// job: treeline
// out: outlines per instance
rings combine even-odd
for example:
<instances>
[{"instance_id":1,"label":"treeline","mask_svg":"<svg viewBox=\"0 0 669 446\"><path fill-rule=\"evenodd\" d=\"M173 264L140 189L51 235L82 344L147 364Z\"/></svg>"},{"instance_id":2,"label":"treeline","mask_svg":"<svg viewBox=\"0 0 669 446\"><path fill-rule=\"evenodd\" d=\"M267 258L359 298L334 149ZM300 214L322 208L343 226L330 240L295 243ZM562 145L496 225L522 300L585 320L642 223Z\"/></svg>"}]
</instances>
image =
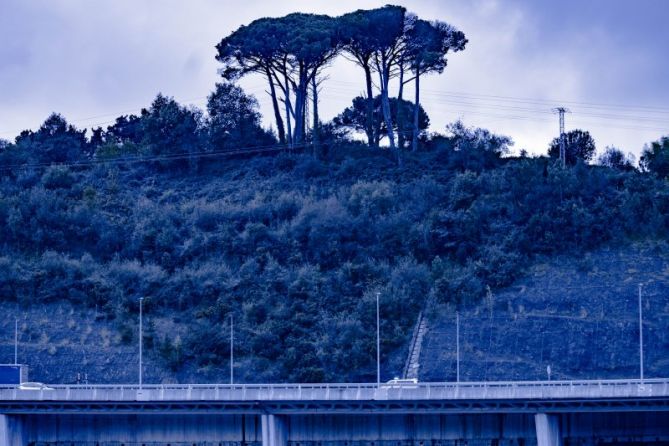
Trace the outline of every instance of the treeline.
<instances>
[{"instance_id":1,"label":"treeline","mask_svg":"<svg viewBox=\"0 0 669 446\"><path fill-rule=\"evenodd\" d=\"M37 131L27 130L18 135L13 144L0 141L0 167L6 175L13 170L47 166L53 164L84 165L93 161L153 159L158 168L176 170L197 170L201 158L209 154L253 147L264 147L276 145L276 138L261 127L257 100L245 94L241 88L229 83L220 83L208 97L206 114L194 107L186 107L178 103L172 98L159 94L148 109L143 109L139 115L124 115L117 118L106 130L100 127L93 129L90 139L86 137L86 130L80 130L67 123L64 117L55 113L48 117Z\"/></svg>"}]
</instances>

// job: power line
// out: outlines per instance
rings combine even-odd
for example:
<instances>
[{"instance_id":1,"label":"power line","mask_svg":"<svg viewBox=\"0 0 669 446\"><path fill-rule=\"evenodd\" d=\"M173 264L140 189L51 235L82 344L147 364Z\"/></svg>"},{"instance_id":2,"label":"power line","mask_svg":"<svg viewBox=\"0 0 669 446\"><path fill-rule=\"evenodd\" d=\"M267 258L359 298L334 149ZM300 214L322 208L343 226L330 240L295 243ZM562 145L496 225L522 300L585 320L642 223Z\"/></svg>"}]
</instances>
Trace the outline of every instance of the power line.
<instances>
[{"instance_id":1,"label":"power line","mask_svg":"<svg viewBox=\"0 0 669 446\"><path fill-rule=\"evenodd\" d=\"M279 151L303 149L314 145L310 143L291 144L280 145L276 144L255 146L230 150L191 152L193 153L168 154L162 155L113 158L107 159L91 159L67 163L51 163L47 162L28 164L19 164L0 166L0 170L8 171L16 169L26 170L44 168L52 166L73 167L71 168L108 164L127 164L147 162L175 161L210 157L227 156L257 153L265 153Z\"/></svg>"},{"instance_id":2,"label":"power line","mask_svg":"<svg viewBox=\"0 0 669 446\"><path fill-rule=\"evenodd\" d=\"M475 93L461 92L449 90L439 90L421 89L421 93L425 92L430 94L430 92L442 95L465 97L474 99L479 98L483 99L487 98L511 102L515 102L541 104L560 104L558 103L592 107L593 108L622 108L627 110L632 109L654 110L659 113L669 113L669 107L640 105L624 104L611 104L576 101L572 101L561 99L542 99L522 97L497 95L479 94ZM357 85L357 83L333 80L329 82L350 85Z\"/></svg>"},{"instance_id":3,"label":"power line","mask_svg":"<svg viewBox=\"0 0 669 446\"><path fill-rule=\"evenodd\" d=\"M437 90L423 89L422 94L428 97L441 98L443 102L469 107L522 111L533 113L545 113L544 105L560 103L577 105L580 107L597 110L609 110L622 109L626 111L637 110L652 114L669 114L669 107L663 107L622 104L600 104L589 102L567 101L559 101L547 99L525 98L510 96L478 94L445 90ZM662 117L640 116L626 114L622 115L596 113L584 111L579 115L605 119L630 120L653 122L666 122ZM138 111L145 107L136 107L131 109L74 119L70 122L75 124L82 123L98 118L110 116L117 116ZM331 80L327 83L336 85L328 87L329 91L351 92L360 93L360 89L348 87L351 85L357 85L357 83L343 81ZM194 104L207 98L207 95L185 100L182 104ZM264 87L260 85L253 85L245 90L264 91ZM109 124L116 121L112 120L86 125L91 127ZM536 105L542 108L531 108L519 106L519 105ZM23 130L16 131L4 131L0 134L18 133ZM325 91L323 96L332 96L329 92ZM344 87L336 87L337 84L346 86Z\"/></svg>"}]
</instances>

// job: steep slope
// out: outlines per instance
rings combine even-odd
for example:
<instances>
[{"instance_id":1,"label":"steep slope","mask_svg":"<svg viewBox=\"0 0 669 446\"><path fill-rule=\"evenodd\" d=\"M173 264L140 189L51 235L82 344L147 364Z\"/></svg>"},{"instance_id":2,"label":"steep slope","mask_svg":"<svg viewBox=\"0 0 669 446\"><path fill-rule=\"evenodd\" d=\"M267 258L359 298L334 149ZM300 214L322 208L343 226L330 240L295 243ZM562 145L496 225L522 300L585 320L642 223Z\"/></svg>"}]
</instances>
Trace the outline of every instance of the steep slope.
<instances>
[{"instance_id":1,"label":"steep slope","mask_svg":"<svg viewBox=\"0 0 669 446\"><path fill-rule=\"evenodd\" d=\"M639 376L639 341L638 284L642 283L642 295L645 377L666 377L669 373L669 250L665 243L642 243L627 247L612 247L578 257L562 257L532 267L524 278L477 304L460 309L460 372L462 381L547 379L547 366L551 368L551 379L635 378ZM430 315L430 327L421 354L422 362L421 379L429 381L455 381L456 357L455 307L443 304Z\"/></svg>"},{"instance_id":2,"label":"steep slope","mask_svg":"<svg viewBox=\"0 0 669 446\"><path fill-rule=\"evenodd\" d=\"M236 379L241 382L322 381L375 381L375 293L381 296L382 380L402 375L417 314L432 300L442 305L477 305L489 286L495 296L535 263L609 246L622 249L635 239L664 240L669 229L669 185L651 175L583 165L562 169L545 158L504 159L486 143L456 146L443 139L443 146L407 155L401 168L388 152L354 144L330 147L325 161L303 154L215 160L195 171L157 163L104 163L88 167L55 166L4 171L0 186L0 300L4 308L0 346L1 362L12 361L13 317L20 317L22 352L38 380L71 382L82 372L93 382L127 382L135 379L139 297L144 297L146 372L148 382L227 382L229 366L229 317L234 316ZM446 348L424 355L441 331L448 337L449 329L429 326L419 361L419 376L444 365L424 364L425 359L438 358ZM489 345L498 339L479 327ZM560 295L549 306L562 307ZM508 317L523 315L517 306ZM571 374L558 366L555 374Z\"/></svg>"}]
</instances>

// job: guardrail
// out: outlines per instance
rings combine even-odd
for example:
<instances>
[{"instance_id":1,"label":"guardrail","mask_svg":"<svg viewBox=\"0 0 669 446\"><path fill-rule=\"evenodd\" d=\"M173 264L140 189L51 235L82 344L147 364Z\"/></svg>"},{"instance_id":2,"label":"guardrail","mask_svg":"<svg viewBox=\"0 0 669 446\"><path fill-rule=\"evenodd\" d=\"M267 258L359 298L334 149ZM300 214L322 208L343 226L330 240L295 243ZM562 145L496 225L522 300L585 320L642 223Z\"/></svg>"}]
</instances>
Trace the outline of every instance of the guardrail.
<instances>
[{"instance_id":1,"label":"guardrail","mask_svg":"<svg viewBox=\"0 0 669 446\"><path fill-rule=\"evenodd\" d=\"M215 384L153 385L51 385L42 389L24 389L14 386L0 386L0 401L90 401L94 402L117 401L218 401L242 402L257 401L375 401L466 400L513 400L608 399L669 397L669 379L649 379L643 380L554 381L532 382L478 382L440 383L362 384Z\"/></svg>"}]
</instances>

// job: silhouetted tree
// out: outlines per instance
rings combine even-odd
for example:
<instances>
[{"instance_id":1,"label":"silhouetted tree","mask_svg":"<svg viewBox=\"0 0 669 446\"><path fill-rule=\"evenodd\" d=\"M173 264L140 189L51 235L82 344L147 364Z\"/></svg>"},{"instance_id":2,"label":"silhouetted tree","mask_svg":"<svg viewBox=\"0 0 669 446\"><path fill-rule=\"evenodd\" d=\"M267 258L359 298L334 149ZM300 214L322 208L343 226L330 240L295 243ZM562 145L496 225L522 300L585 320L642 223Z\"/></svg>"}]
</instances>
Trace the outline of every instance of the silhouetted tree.
<instances>
[{"instance_id":1,"label":"silhouetted tree","mask_svg":"<svg viewBox=\"0 0 669 446\"><path fill-rule=\"evenodd\" d=\"M92 128L92 132L89 144L90 144L91 148L91 152L94 153L99 147L103 145L105 141L104 138L105 137L103 127Z\"/></svg>"},{"instance_id":2,"label":"silhouetted tree","mask_svg":"<svg viewBox=\"0 0 669 446\"><path fill-rule=\"evenodd\" d=\"M578 159L587 163L594 157L596 150L595 142L588 131L577 129L565 133L565 160L567 165L575 165ZM553 158L559 158L560 152L560 138L558 137L552 141L549 148L548 155Z\"/></svg>"},{"instance_id":3,"label":"silhouetted tree","mask_svg":"<svg viewBox=\"0 0 669 446\"><path fill-rule=\"evenodd\" d=\"M300 143L304 141L306 133L306 104L308 97L308 89L320 72L337 54L339 47L336 20L326 15L295 13L279 18L267 18L254 21L250 25L242 27L226 38L217 47L219 52L217 59L225 64L222 74L226 79L233 80L249 72L264 72L269 82L276 117L278 114L278 101L276 93L276 86L283 92L283 100L286 110L286 119L289 130L287 140L292 143ZM281 123L277 118L277 126L281 137ZM291 117L294 124L291 132Z\"/></svg>"},{"instance_id":4,"label":"silhouetted tree","mask_svg":"<svg viewBox=\"0 0 669 446\"><path fill-rule=\"evenodd\" d=\"M240 87L230 83L217 83L214 91L209 95L207 105L208 116L207 123L207 134L209 146L216 150L223 149L230 149L271 144L275 142L272 136L265 132L260 125L260 117L257 100L252 96L247 96Z\"/></svg>"},{"instance_id":5,"label":"silhouetted tree","mask_svg":"<svg viewBox=\"0 0 669 446\"><path fill-rule=\"evenodd\" d=\"M418 19L413 21L407 32L407 42L404 56L408 63L414 75L413 79L415 83L415 95L413 119L415 131L412 136L412 150L416 152L418 143L420 92L420 79L421 75L433 72L442 74L447 64L447 54L451 51L455 52L463 50L467 42L464 34L445 22L431 22Z\"/></svg>"},{"instance_id":6,"label":"silhouetted tree","mask_svg":"<svg viewBox=\"0 0 669 446\"><path fill-rule=\"evenodd\" d=\"M106 143L121 144L133 143L137 144L142 141L142 124L139 117L131 114L132 115L124 115L117 117L114 124L110 126L108 126L104 136Z\"/></svg>"},{"instance_id":7,"label":"silhouetted tree","mask_svg":"<svg viewBox=\"0 0 669 446\"><path fill-rule=\"evenodd\" d=\"M669 136L667 137L663 137L659 140L651 143L650 146L645 147L640 158L640 166L644 172L652 172L662 178L669 176Z\"/></svg>"},{"instance_id":8,"label":"silhouetted tree","mask_svg":"<svg viewBox=\"0 0 669 446\"><path fill-rule=\"evenodd\" d=\"M88 155L88 146L85 134L87 130L78 130L67 122L64 117L56 113L52 113L36 132L28 130L21 133L16 139L16 146L21 150L25 150L29 157L40 163L69 163L78 161Z\"/></svg>"},{"instance_id":9,"label":"silhouetted tree","mask_svg":"<svg viewBox=\"0 0 669 446\"><path fill-rule=\"evenodd\" d=\"M192 154L198 150L199 142L199 131L201 119L201 114L199 110L186 108L178 104L174 99L158 94L148 110L144 108L141 113L141 121L142 143L144 152L151 155L158 155L162 157L161 164L178 166L188 163L191 168L195 168L197 164ZM169 159L175 159L171 163Z\"/></svg>"},{"instance_id":10,"label":"silhouetted tree","mask_svg":"<svg viewBox=\"0 0 669 446\"><path fill-rule=\"evenodd\" d=\"M367 120L368 112L367 105L368 101L363 97L359 96L353 99L351 106L347 108L333 119L333 122L336 127L345 128L358 132L363 132L367 130ZM392 119L393 131L407 133L413 130L413 124L405 121L398 123L396 117L402 114L408 115L412 113L415 105L408 101L404 100L400 102L397 98L390 98L390 106ZM374 99L374 120L372 124L373 146L378 146L380 141L387 136L386 122L381 111L382 103L381 96L377 95ZM423 108L419 105L419 116L418 127L421 132L429 127L429 117Z\"/></svg>"},{"instance_id":11,"label":"silhouetted tree","mask_svg":"<svg viewBox=\"0 0 669 446\"><path fill-rule=\"evenodd\" d=\"M468 170L475 171L479 171L495 167L499 164L501 157L509 152L509 148L513 145L512 139L506 136L495 134L486 129L480 128L470 128L466 126L461 121L457 121L447 126L447 130L450 134L449 155L449 165L453 168L464 171Z\"/></svg>"},{"instance_id":12,"label":"silhouetted tree","mask_svg":"<svg viewBox=\"0 0 669 446\"><path fill-rule=\"evenodd\" d=\"M283 76L284 99L290 106L291 100L291 90L294 95L294 100L290 109L294 118L293 137L293 142L298 144L304 142L306 133L306 104L308 97L308 89L314 79L318 80L319 73L336 55L339 49L339 39L337 33L336 20L326 15L321 15L294 13L278 19L278 24L289 31L284 34L285 40L281 42L275 42L284 53L285 62L277 65L279 73Z\"/></svg>"},{"instance_id":13,"label":"silhouetted tree","mask_svg":"<svg viewBox=\"0 0 669 446\"><path fill-rule=\"evenodd\" d=\"M621 150L614 147L607 147L604 153L599 156L597 161L599 165L600 165L619 170L628 171L634 169L633 162L630 157L626 156Z\"/></svg>"},{"instance_id":14,"label":"silhouetted tree","mask_svg":"<svg viewBox=\"0 0 669 446\"><path fill-rule=\"evenodd\" d=\"M366 98L366 119L365 132L370 146L374 146L379 137L374 135L373 130L374 97L372 77L373 65L373 56L378 48L385 30L384 24L379 23L378 16L383 9L394 10L393 5L374 10L359 10L344 15L339 18L339 32L342 38L343 49L346 54L352 57L353 61L363 69L365 76Z\"/></svg>"},{"instance_id":15,"label":"silhouetted tree","mask_svg":"<svg viewBox=\"0 0 669 446\"><path fill-rule=\"evenodd\" d=\"M277 45L285 40L285 34L288 30L273 19L264 18L254 21L250 25L241 27L221 41L216 47L218 52L215 58L225 66L220 71L223 78L230 81L236 80L249 73L258 73L263 75L267 80L280 143L286 144L286 131L280 109L277 88L281 84L276 67L277 63L285 62L285 55Z\"/></svg>"},{"instance_id":16,"label":"silhouetted tree","mask_svg":"<svg viewBox=\"0 0 669 446\"><path fill-rule=\"evenodd\" d=\"M381 96L381 107L386 125L389 142L391 149L396 149L395 138L392 128L392 118L389 100L389 85L390 79L396 76L401 60L405 42L404 36L406 9L398 6L388 6L381 9L373 11L373 19L378 27L378 37L373 55L374 66L379 78L379 84ZM401 160L398 154L398 162Z\"/></svg>"}]
</instances>

